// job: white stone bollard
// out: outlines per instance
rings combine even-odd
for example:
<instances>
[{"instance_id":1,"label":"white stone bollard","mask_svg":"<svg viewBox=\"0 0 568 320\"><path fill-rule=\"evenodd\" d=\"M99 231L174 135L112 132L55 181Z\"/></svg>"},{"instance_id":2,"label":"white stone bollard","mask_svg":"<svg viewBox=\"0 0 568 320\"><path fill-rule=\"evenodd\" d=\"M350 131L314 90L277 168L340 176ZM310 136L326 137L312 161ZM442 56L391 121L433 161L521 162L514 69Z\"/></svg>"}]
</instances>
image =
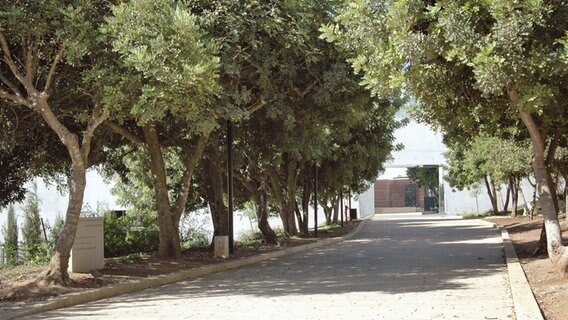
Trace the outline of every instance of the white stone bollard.
<instances>
[{"instance_id":1,"label":"white stone bollard","mask_svg":"<svg viewBox=\"0 0 568 320\"><path fill-rule=\"evenodd\" d=\"M214 241L214 257L217 258L217 257L225 259L229 257L229 237L227 236L215 236Z\"/></svg>"}]
</instances>

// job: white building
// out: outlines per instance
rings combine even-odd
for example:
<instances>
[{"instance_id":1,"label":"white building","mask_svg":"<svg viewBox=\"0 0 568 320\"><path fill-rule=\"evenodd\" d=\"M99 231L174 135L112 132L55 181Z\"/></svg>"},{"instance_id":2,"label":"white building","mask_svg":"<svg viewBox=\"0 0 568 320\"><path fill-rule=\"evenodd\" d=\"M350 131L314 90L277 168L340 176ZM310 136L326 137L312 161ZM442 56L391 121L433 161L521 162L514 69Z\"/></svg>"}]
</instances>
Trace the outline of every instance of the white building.
<instances>
[{"instance_id":1,"label":"white building","mask_svg":"<svg viewBox=\"0 0 568 320\"><path fill-rule=\"evenodd\" d=\"M491 209L491 203L489 197L484 189L458 191L452 189L444 178L444 167L446 160L444 153L448 150L442 140L442 134L433 130L430 126L411 120L408 124L395 132L396 142L404 145L404 149L392 153L393 160L384 165L386 170L377 177L377 181L384 180L394 180L406 177L406 169L410 167L417 167L430 166L438 168L440 180L440 195L438 212L450 215L459 215L465 213L482 213ZM378 212L375 203L375 186L371 186L369 190L358 196L357 206L362 217ZM398 120L407 117L406 112L402 110L397 113ZM498 197L501 206L505 197L505 192L499 192Z\"/></svg>"}]
</instances>

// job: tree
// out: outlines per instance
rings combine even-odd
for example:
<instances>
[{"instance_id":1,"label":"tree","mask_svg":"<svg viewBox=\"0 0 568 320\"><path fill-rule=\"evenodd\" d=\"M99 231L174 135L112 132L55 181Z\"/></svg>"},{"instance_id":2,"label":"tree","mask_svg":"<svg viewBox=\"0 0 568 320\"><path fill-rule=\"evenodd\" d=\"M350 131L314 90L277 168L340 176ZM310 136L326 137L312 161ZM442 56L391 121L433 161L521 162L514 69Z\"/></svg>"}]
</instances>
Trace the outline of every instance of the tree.
<instances>
[{"instance_id":1,"label":"tree","mask_svg":"<svg viewBox=\"0 0 568 320\"><path fill-rule=\"evenodd\" d=\"M248 123L267 117L285 119L290 124L293 119L289 112L294 104L313 90L317 84L320 70L309 68L324 60L324 56L319 52L323 43L317 39L317 25L312 21L319 21L324 15L329 2L325 1L280 2L254 1L240 2L224 0L225 1L189 1L198 14L202 28L212 35L219 45L219 55L221 60L220 83L223 88L223 94L219 96L216 103L226 109L231 119L244 123L243 128L248 127ZM219 130L213 134L218 138L211 143L218 147L209 146L203 164L215 175L207 175L209 186L217 191L208 190L208 195L215 228L215 234L227 234L227 216L222 197L223 192L222 163L212 163L211 159L221 159L224 144L217 141L223 141L225 131ZM258 159L256 148L251 155L235 156L238 168L244 170L237 177L241 185L250 190L256 190L251 194L259 201L268 201L263 194L269 185L266 172L263 167L250 163L251 159ZM264 214L266 205L257 203L260 228L265 234L265 239L275 241L274 233L271 232ZM286 218L286 225L291 228L294 218L292 210L291 219ZM238 146L248 143L235 134ZM239 124L235 124L235 131L239 130ZM241 136L250 136L245 131ZM270 108L270 112L265 112L265 108Z\"/></svg>"},{"instance_id":2,"label":"tree","mask_svg":"<svg viewBox=\"0 0 568 320\"><path fill-rule=\"evenodd\" d=\"M27 262L35 263L43 261L46 258L45 243L43 236L39 207L39 201L37 193L37 184L34 182L30 190L27 194L23 209L24 217L24 221L22 230L23 242L23 250L25 254L25 258Z\"/></svg>"},{"instance_id":3,"label":"tree","mask_svg":"<svg viewBox=\"0 0 568 320\"><path fill-rule=\"evenodd\" d=\"M425 187L433 193L437 203L438 203L439 199L439 183L438 167L412 167L407 169L406 174L410 180L415 182L420 187Z\"/></svg>"},{"instance_id":4,"label":"tree","mask_svg":"<svg viewBox=\"0 0 568 320\"><path fill-rule=\"evenodd\" d=\"M7 225L3 228L4 240L4 251L5 261L7 265L15 265L19 262L18 243L18 227L17 218L14 209L12 205L8 206L7 221Z\"/></svg>"},{"instance_id":5,"label":"tree","mask_svg":"<svg viewBox=\"0 0 568 320\"><path fill-rule=\"evenodd\" d=\"M149 156L160 232L159 257L179 258L181 254L179 225L187 200L193 172L205 148L210 133L215 127L219 113L212 101L219 88L217 83L219 60L216 56L218 48L199 28L196 16L180 2L165 0L157 1L135 0L111 7L113 16L108 18L103 30L112 46L113 52L118 55L118 63L107 67L101 72L111 79L105 88L105 104L117 112L118 123L107 123L110 128L147 152ZM178 153L179 160L183 165L183 176L180 183L176 185L175 197L170 199L164 155L165 151Z\"/></svg>"},{"instance_id":6,"label":"tree","mask_svg":"<svg viewBox=\"0 0 568 320\"><path fill-rule=\"evenodd\" d=\"M521 180L529 175L531 171L530 166L531 154L526 142L520 142L482 135L475 138L471 143L457 142L450 144L450 150L445 154L448 160L447 171L447 179L451 186L460 190L477 188L480 184L484 184L495 214L499 212L496 193L500 185L507 185L512 194L513 204L512 214L515 216Z\"/></svg>"},{"instance_id":7,"label":"tree","mask_svg":"<svg viewBox=\"0 0 568 320\"><path fill-rule=\"evenodd\" d=\"M339 24L323 27L324 35L329 41L337 41L353 53L352 63L355 69L364 73L363 84L381 96L397 96L401 90L419 100L424 119L438 125L455 136L460 130L467 134L488 124L497 124L496 120L501 118L505 122L495 127L523 129L530 137L533 150L533 167L546 227L549 257L562 273L568 272L568 250L562 245L551 177L547 159L553 159L555 145L565 138L568 70L562 43L568 24L568 4L562 1L456 1L452 2L411 0L392 2L382 1L377 3L361 0L346 6L342 14L337 17Z\"/></svg>"},{"instance_id":8,"label":"tree","mask_svg":"<svg viewBox=\"0 0 568 320\"><path fill-rule=\"evenodd\" d=\"M51 283L70 284L67 271L69 255L74 239L83 200L86 181L85 176L95 131L100 124L108 117L107 113L91 94L94 87L88 88L80 86L83 71L91 66L91 62L96 58L97 47L93 46L98 36L97 26L105 9L106 1L84 3L79 1L62 6L61 2L52 0L39 2L18 1L4 2L0 6L2 17L0 21L0 44L2 59L0 66L2 76L0 80L0 100L2 109L11 107L29 110L41 116L41 122L51 129L63 146L67 154L69 201L64 227L48 268L40 277Z\"/></svg>"}]
</instances>

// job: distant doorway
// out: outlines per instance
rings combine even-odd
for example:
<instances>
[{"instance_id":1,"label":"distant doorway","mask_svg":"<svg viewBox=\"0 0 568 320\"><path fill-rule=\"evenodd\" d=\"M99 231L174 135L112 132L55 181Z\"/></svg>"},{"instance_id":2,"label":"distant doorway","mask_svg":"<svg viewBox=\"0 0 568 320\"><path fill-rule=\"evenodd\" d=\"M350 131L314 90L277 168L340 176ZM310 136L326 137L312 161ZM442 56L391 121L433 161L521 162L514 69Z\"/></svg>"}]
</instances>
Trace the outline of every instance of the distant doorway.
<instances>
[{"instance_id":1,"label":"distant doorway","mask_svg":"<svg viewBox=\"0 0 568 320\"><path fill-rule=\"evenodd\" d=\"M406 169L406 174L410 181L414 182L420 187L424 189L423 212L428 213L437 213L439 210L440 188L439 166L421 166L417 167L411 167Z\"/></svg>"},{"instance_id":2,"label":"distant doorway","mask_svg":"<svg viewBox=\"0 0 568 320\"><path fill-rule=\"evenodd\" d=\"M439 166L422 166L406 168L402 173L397 176L386 179L378 179L375 184L375 213L392 213L413 212L436 213L439 211Z\"/></svg>"}]
</instances>

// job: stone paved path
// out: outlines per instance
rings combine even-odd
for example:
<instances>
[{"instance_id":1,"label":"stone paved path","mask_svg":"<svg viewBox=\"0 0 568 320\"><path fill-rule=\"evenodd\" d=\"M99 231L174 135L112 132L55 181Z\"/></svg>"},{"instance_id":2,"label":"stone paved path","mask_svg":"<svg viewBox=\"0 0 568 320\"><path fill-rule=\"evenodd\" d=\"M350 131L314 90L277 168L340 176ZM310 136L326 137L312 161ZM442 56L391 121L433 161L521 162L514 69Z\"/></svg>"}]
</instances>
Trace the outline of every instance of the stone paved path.
<instances>
[{"instance_id":1,"label":"stone paved path","mask_svg":"<svg viewBox=\"0 0 568 320\"><path fill-rule=\"evenodd\" d=\"M514 319L513 307L499 232L475 220L460 220L429 216L405 215L381 215L373 218L358 235L343 243L281 258L240 269L223 272L199 279L187 281L37 315L31 319L259 319L266 320L295 319Z\"/></svg>"}]
</instances>

